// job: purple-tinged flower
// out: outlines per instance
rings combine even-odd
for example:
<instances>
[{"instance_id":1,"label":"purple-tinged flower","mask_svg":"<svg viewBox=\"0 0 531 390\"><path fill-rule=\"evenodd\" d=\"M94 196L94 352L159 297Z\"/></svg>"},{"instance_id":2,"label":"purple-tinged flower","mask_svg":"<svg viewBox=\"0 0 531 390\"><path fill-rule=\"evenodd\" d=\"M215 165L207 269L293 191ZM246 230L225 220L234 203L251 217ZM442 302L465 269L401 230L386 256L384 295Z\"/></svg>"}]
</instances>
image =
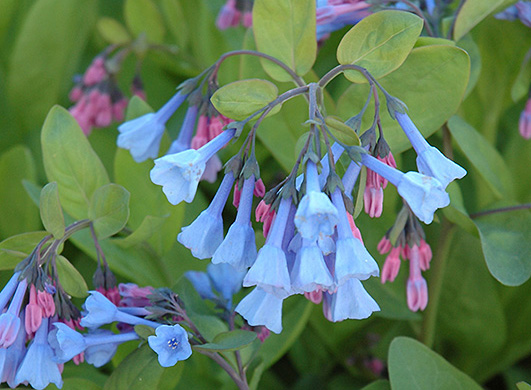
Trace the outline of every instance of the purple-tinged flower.
<instances>
[{"instance_id":1,"label":"purple-tinged flower","mask_svg":"<svg viewBox=\"0 0 531 390\"><path fill-rule=\"evenodd\" d=\"M518 3L514 5L518 11L518 16L520 20L525 26L530 27L531 27L531 2L527 1L518 1Z\"/></svg>"},{"instance_id":2,"label":"purple-tinged flower","mask_svg":"<svg viewBox=\"0 0 531 390\"><path fill-rule=\"evenodd\" d=\"M178 153L191 148L191 142L195 126L198 110L198 106L193 105L188 108L183 121L178 137L172 143L166 154L173 154Z\"/></svg>"},{"instance_id":3,"label":"purple-tinged flower","mask_svg":"<svg viewBox=\"0 0 531 390\"><path fill-rule=\"evenodd\" d=\"M416 216L427 225L433 221L433 215L437 209L448 206L450 202L449 197L441 183L435 178L414 172L403 173L379 161L375 158L366 154L362 154L362 163L370 169L376 172L397 187L399 194L407 203Z\"/></svg>"},{"instance_id":4,"label":"purple-tinged flower","mask_svg":"<svg viewBox=\"0 0 531 390\"><path fill-rule=\"evenodd\" d=\"M91 360L97 364L91 363L98 367L108 362L112 356L116 350L118 344L128 341L135 340L139 338L135 332L131 332L119 334L115 334L111 331L99 329L88 334L84 335L72 329L65 324L58 322L53 324L56 329L52 330L48 335L48 341L55 354L54 360L58 363L65 363L81 353L92 347L91 351L92 355ZM97 346L104 346L103 351L98 351ZM104 352L105 358L100 354ZM110 354L114 349L114 352Z\"/></svg>"},{"instance_id":5,"label":"purple-tinged flower","mask_svg":"<svg viewBox=\"0 0 531 390\"><path fill-rule=\"evenodd\" d=\"M151 321L123 312L102 294L96 291L89 291L90 295L86 300L84 306L86 313L81 319L80 324L81 326L91 328L97 328L105 324L108 324L114 322L121 322L132 325L143 324L154 328L160 325L158 323Z\"/></svg>"},{"instance_id":6,"label":"purple-tinged flower","mask_svg":"<svg viewBox=\"0 0 531 390\"><path fill-rule=\"evenodd\" d=\"M418 246L414 245L409 251L408 255L410 264L410 272L407 284L407 301L409 309L415 312L419 310L423 310L426 308L428 301L428 292L426 280L421 276L421 267L420 263L421 259L421 254Z\"/></svg>"},{"instance_id":7,"label":"purple-tinged flower","mask_svg":"<svg viewBox=\"0 0 531 390\"><path fill-rule=\"evenodd\" d=\"M219 30L224 30L230 27L233 27L238 25L240 21L241 13L236 7L236 0L228 0L222 7L217 17L216 21L216 25Z\"/></svg>"},{"instance_id":8,"label":"purple-tinged flower","mask_svg":"<svg viewBox=\"0 0 531 390\"><path fill-rule=\"evenodd\" d=\"M13 344L19 331L21 324L19 316L21 307L26 291L27 286L27 282L25 279L17 283L18 284L12 300L7 311L0 315L0 348L6 348Z\"/></svg>"},{"instance_id":9,"label":"purple-tinged flower","mask_svg":"<svg viewBox=\"0 0 531 390\"><path fill-rule=\"evenodd\" d=\"M348 25L353 25L357 23L363 18L369 15L370 11L368 9L370 5L363 1L317 1L316 6L316 37L318 41L325 39L330 33L340 29Z\"/></svg>"},{"instance_id":10,"label":"purple-tinged flower","mask_svg":"<svg viewBox=\"0 0 531 390\"><path fill-rule=\"evenodd\" d=\"M334 229L338 221L338 217L337 210L332 203L326 194L321 192L316 164L309 160L306 166L306 193L299 204L295 216L295 224L302 237L315 240L321 235L325 236L329 236L334 233Z\"/></svg>"},{"instance_id":11,"label":"purple-tinged flower","mask_svg":"<svg viewBox=\"0 0 531 390\"><path fill-rule=\"evenodd\" d=\"M136 162L141 162L151 158L156 158L158 154L161 139L165 129L165 125L168 120L184 101L187 95L179 91L160 109L155 113L149 113L124 123L118 127L119 135L117 141L118 147L130 150L131 155Z\"/></svg>"},{"instance_id":12,"label":"purple-tinged flower","mask_svg":"<svg viewBox=\"0 0 531 390\"><path fill-rule=\"evenodd\" d=\"M217 192L208 208L203 211L194 222L188 226L182 228L182 232L177 236L177 240L187 248L191 250L193 256L200 259L210 258L223 241L223 225L222 212L231 190L234 180L234 176L232 172L228 172L225 176Z\"/></svg>"},{"instance_id":13,"label":"purple-tinged flower","mask_svg":"<svg viewBox=\"0 0 531 390\"><path fill-rule=\"evenodd\" d=\"M438 149L433 147L427 142L406 113L395 112L396 118L412 145L417 154L417 166L420 173L434 178L438 180L445 189L454 179L459 179L465 176L467 172L460 166L444 156Z\"/></svg>"},{"instance_id":14,"label":"purple-tinged flower","mask_svg":"<svg viewBox=\"0 0 531 390\"><path fill-rule=\"evenodd\" d=\"M17 336L13 344L7 348L0 348L0 383L7 382L11 388L15 388L17 384L15 381L15 376L19 366L26 353L26 334L24 326L20 326ZM21 312L21 323L24 323L24 316Z\"/></svg>"},{"instance_id":15,"label":"purple-tinged flower","mask_svg":"<svg viewBox=\"0 0 531 390\"><path fill-rule=\"evenodd\" d=\"M205 169L202 176L201 175L201 180L208 181L206 182L212 183L216 182L218 172L222 170L223 165L220 159L217 154L215 154L207 161Z\"/></svg>"},{"instance_id":16,"label":"purple-tinged flower","mask_svg":"<svg viewBox=\"0 0 531 390\"><path fill-rule=\"evenodd\" d=\"M283 249L283 243L291 207L291 198L281 200L277 214L273 223L265 244L259 251L255 262L248 272L244 279L243 285L247 287L256 285L266 292L272 294L288 295L291 290L291 285L286 255Z\"/></svg>"},{"instance_id":17,"label":"purple-tinged flower","mask_svg":"<svg viewBox=\"0 0 531 390\"><path fill-rule=\"evenodd\" d=\"M228 263L238 270L244 270L252 266L256 258L257 254L255 239L255 235L250 222L255 181L254 175L252 175L244 181L237 216L235 222L231 225L225 238L212 256L212 264Z\"/></svg>"},{"instance_id":18,"label":"purple-tinged flower","mask_svg":"<svg viewBox=\"0 0 531 390\"><path fill-rule=\"evenodd\" d=\"M235 129L228 129L198 150L191 149L175 154L167 155L156 160L155 165L150 174L152 182L163 187L163 191L171 204L175 205L183 201L190 203L193 199L197 190L198 183L202 176L206 166L206 162L229 141L235 136Z\"/></svg>"},{"instance_id":19,"label":"purple-tinged flower","mask_svg":"<svg viewBox=\"0 0 531 390\"><path fill-rule=\"evenodd\" d=\"M273 332L279 334L282 330L282 305L283 301L287 295L281 296L264 291L261 287L257 287L239 302L235 310L237 312L252 326L264 326Z\"/></svg>"},{"instance_id":20,"label":"purple-tinged flower","mask_svg":"<svg viewBox=\"0 0 531 390\"><path fill-rule=\"evenodd\" d=\"M29 382L32 387L40 390L46 388L50 383L54 383L60 389L63 383L58 365L53 359L54 355L52 349L48 343L49 319L45 317L35 335L35 338L29 346L25 356L15 376L15 382L18 384L25 382Z\"/></svg>"},{"instance_id":21,"label":"purple-tinged flower","mask_svg":"<svg viewBox=\"0 0 531 390\"><path fill-rule=\"evenodd\" d=\"M334 284L333 279L325 263L321 249L317 245L316 241L302 238L302 247L297 251L295 262L291 274L291 281L292 291L298 293L311 292L317 289L332 289Z\"/></svg>"},{"instance_id":22,"label":"purple-tinged flower","mask_svg":"<svg viewBox=\"0 0 531 390\"><path fill-rule=\"evenodd\" d=\"M118 286L118 290L121 297L120 304L122 307L144 307L150 305L150 300L146 297L154 292L154 290L152 286L140 287L133 283L120 283Z\"/></svg>"},{"instance_id":23,"label":"purple-tinged flower","mask_svg":"<svg viewBox=\"0 0 531 390\"><path fill-rule=\"evenodd\" d=\"M337 291L332 294L325 292L323 294L323 312L326 318L332 322L338 322L347 319L363 319L368 318L373 312L381 310L376 302L367 292L360 281L355 278L351 278L338 287Z\"/></svg>"},{"instance_id":24,"label":"purple-tinged flower","mask_svg":"<svg viewBox=\"0 0 531 390\"><path fill-rule=\"evenodd\" d=\"M519 131L521 136L526 139L531 139L531 99L530 97L527 101L525 108L522 112L519 119Z\"/></svg>"},{"instance_id":25,"label":"purple-tinged flower","mask_svg":"<svg viewBox=\"0 0 531 390\"><path fill-rule=\"evenodd\" d=\"M192 352L188 337L186 330L177 324L172 326L162 325L155 329L156 336L148 336L148 345L157 353L159 364L163 367L170 367L175 365L179 361L185 360L191 356Z\"/></svg>"},{"instance_id":26,"label":"purple-tinged flower","mask_svg":"<svg viewBox=\"0 0 531 390\"><path fill-rule=\"evenodd\" d=\"M4 287L0 293L0 313L4 309L11 298L15 292L19 283L18 279L20 275L20 272L15 272L8 282Z\"/></svg>"}]
</instances>

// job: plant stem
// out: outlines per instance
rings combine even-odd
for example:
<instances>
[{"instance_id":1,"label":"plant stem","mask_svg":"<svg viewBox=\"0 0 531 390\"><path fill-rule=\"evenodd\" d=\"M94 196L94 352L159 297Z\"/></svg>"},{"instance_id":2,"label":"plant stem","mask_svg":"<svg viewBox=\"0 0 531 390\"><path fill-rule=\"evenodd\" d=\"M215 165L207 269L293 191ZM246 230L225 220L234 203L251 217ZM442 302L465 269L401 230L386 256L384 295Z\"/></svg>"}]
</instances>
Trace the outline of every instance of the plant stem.
<instances>
[{"instance_id":1,"label":"plant stem","mask_svg":"<svg viewBox=\"0 0 531 390\"><path fill-rule=\"evenodd\" d=\"M520 210L531 209L531 203L526 203L528 204L523 204L519 205L511 206L495 209L481 211L476 213L470 214L470 218L474 219L482 216L494 214L503 212Z\"/></svg>"},{"instance_id":2,"label":"plant stem","mask_svg":"<svg viewBox=\"0 0 531 390\"><path fill-rule=\"evenodd\" d=\"M202 351L197 351L209 357L213 360L228 374L238 387L241 390L248 390L249 387L246 380L239 377L237 373L233 370L229 363L221 356L218 353Z\"/></svg>"},{"instance_id":3,"label":"plant stem","mask_svg":"<svg viewBox=\"0 0 531 390\"><path fill-rule=\"evenodd\" d=\"M442 225L442 229L439 238L439 244L432 262L433 266L430 274L429 287L429 303L424 315L419 339L427 346L431 348L433 346L435 335L436 322L439 304L447 261L454 231L454 225L445 219Z\"/></svg>"}]
</instances>

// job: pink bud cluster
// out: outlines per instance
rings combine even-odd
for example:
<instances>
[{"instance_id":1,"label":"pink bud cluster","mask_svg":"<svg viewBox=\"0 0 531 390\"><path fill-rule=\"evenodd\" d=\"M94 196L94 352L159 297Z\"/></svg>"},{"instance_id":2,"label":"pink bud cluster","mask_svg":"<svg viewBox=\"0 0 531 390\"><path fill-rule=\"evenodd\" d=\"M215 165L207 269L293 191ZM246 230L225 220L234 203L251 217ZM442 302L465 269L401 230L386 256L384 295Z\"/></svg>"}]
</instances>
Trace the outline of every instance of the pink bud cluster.
<instances>
[{"instance_id":1,"label":"pink bud cluster","mask_svg":"<svg viewBox=\"0 0 531 390\"><path fill-rule=\"evenodd\" d=\"M520 116L519 123L519 131L521 136L526 139L531 139L531 99L530 97L527 101L525 108L522 112Z\"/></svg>"},{"instance_id":2,"label":"pink bud cluster","mask_svg":"<svg viewBox=\"0 0 531 390\"><path fill-rule=\"evenodd\" d=\"M367 174L366 185L364 193L364 200L365 212L372 218L377 218L381 216L383 209L383 200L384 196L383 191L389 182L384 178L370 169L367 169ZM376 156L378 160L393 168L397 167L395 160L391 152L383 158Z\"/></svg>"},{"instance_id":3,"label":"pink bud cluster","mask_svg":"<svg viewBox=\"0 0 531 390\"><path fill-rule=\"evenodd\" d=\"M228 0L222 8L218 14L216 21L216 25L220 30L224 30L230 27L236 27L240 25L240 23L246 28L252 27L252 12L251 7L242 11L237 8L236 0Z\"/></svg>"},{"instance_id":4,"label":"pink bud cluster","mask_svg":"<svg viewBox=\"0 0 531 390\"><path fill-rule=\"evenodd\" d=\"M41 324L43 318L49 318L55 314L55 304L52 295L45 291L38 291L33 283L30 287L29 301L25 309L25 327L27 335L32 335L37 331Z\"/></svg>"}]
</instances>

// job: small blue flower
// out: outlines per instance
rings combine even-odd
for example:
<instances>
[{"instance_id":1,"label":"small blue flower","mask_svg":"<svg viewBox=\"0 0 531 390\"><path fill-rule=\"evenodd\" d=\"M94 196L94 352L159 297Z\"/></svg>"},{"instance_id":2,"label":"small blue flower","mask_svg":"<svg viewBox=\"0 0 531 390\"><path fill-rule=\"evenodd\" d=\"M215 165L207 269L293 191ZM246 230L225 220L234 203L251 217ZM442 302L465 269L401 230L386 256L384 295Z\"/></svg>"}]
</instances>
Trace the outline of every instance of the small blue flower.
<instances>
[{"instance_id":1,"label":"small blue flower","mask_svg":"<svg viewBox=\"0 0 531 390\"><path fill-rule=\"evenodd\" d=\"M156 336L148 336L148 345L158 354L158 358L159 364L163 367L170 367L175 365L179 361L185 360L191 356L192 352L188 337L186 330L177 324L172 326L162 325L155 329Z\"/></svg>"},{"instance_id":2,"label":"small blue flower","mask_svg":"<svg viewBox=\"0 0 531 390\"><path fill-rule=\"evenodd\" d=\"M50 383L54 383L60 389L63 383L58 365L53 359L54 355L53 351L48 342L48 318L43 318L42 322L35 335L34 339L29 346L25 356L15 376L15 382L18 384L25 382L29 382L32 387L39 390L46 388Z\"/></svg>"},{"instance_id":3,"label":"small blue flower","mask_svg":"<svg viewBox=\"0 0 531 390\"><path fill-rule=\"evenodd\" d=\"M325 289L331 289L334 283L333 279L325 263L321 250L315 241L307 239L303 239L301 248L297 251L296 258L293 268L290 275L291 279L292 291L299 293L316 291L318 288Z\"/></svg>"},{"instance_id":4,"label":"small blue flower","mask_svg":"<svg viewBox=\"0 0 531 390\"><path fill-rule=\"evenodd\" d=\"M190 149L193 135L195 127L195 123L198 111L198 107L194 105L188 108L179 133L178 137L172 143L166 154L173 154L181 152L185 150Z\"/></svg>"},{"instance_id":5,"label":"small blue flower","mask_svg":"<svg viewBox=\"0 0 531 390\"><path fill-rule=\"evenodd\" d=\"M259 287L257 287L241 300L234 311L238 312L251 326L264 326L273 332L279 334L282 330L282 306L283 300L286 296L282 298L277 295L268 293Z\"/></svg>"},{"instance_id":6,"label":"small blue flower","mask_svg":"<svg viewBox=\"0 0 531 390\"><path fill-rule=\"evenodd\" d=\"M229 264L209 264L207 268L207 274L215 288L222 296L231 305L233 295L241 290L243 279L246 274L246 271L239 271Z\"/></svg>"},{"instance_id":7,"label":"small blue flower","mask_svg":"<svg viewBox=\"0 0 531 390\"><path fill-rule=\"evenodd\" d=\"M374 312L380 310L379 306L371 296L367 293L362 284L358 279L352 278L339 287L335 293L331 294L327 292L323 293L323 311L325 316L329 321L336 322L342 321L346 319L363 319L367 318Z\"/></svg>"},{"instance_id":8,"label":"small blue flower","mask_svg":"<svg viewBox=\"0 0 531 390\"><path fill-rule=\"evenodd\" d=\"M21 324L19 316L21 307L26 291L27 286L27 282L25 279L17 283L16 289L11 302L6 312L0 314L0 347L6 348L13 344L16 339Z\"/></svg>"},{"instance_id":9,"label":"small blue flower","mask_svg":"<svg viewBox=\"0 0 531 390\"><path fill-rule=\"evenodd\" d=\"M302 237L315 240L321 235L328 236L332 235L338 220L337 210L327 196L321 192L317 170L315 163L308 161L306 168L306 193L299 204L295 216L295 224Z\"/></svg>"},{"instance_id":10,"label":"small blue flower","mask_svg":"<svg viewBox=\"0 0 531 390\"><path fill-rule=\"evenodd\" d=\"M167 155L155 160L155 166L151 171L150 175L152 182L163 187L163 191L171 204L176 205L184 200L189 203L194 199L198 184L202 176L206 166L207 161L229 141L235 136L235 129L229 129L224 131L218 136L197 150L191 149L175 154Z\"/></svg>"},{"instance_id":11,"label":"small blue flower","mask_svg":"<svg viewBox=\"0 0 531 390\"><path fill-rule=\"evenodd\" d=\"M12 345L7 348L0 348L0 383L7 382L11 388L15 388L17 384L15 381L15 376L19 366L26 353L26 334L24 326L20 326L16 339ZM24 323L24 317L21 313L21 323Z\"/></svg>"},{"instance_id":12,"label":"small blue flower","mask_svg":"<svg viewBox=\"0 0 531 390\"><path fill-rule=\"evenodd\" d=\"M16 272L10 279L6 285L4 287L0 293L0 313L4 309L9 301L12 297L16 290L19 283L18 279L20 275L20 272Z\"/></svg>"},{"instance_id":13,"label":"small blue flower","mask_svg":"<svg viewBox=\"0 0 531 390\"><path fill-rule=\"evenodd\" d=\"M234 179L233 173L229 172L225 176L214 198L208 208L203 211L191 225L182 228L182 232L178 235L177 240L187 248L191 250L193 256L200 259L210 258L212 256L223 240L223 227L222 212L231 190Z\"/></svg>"},{"instance_id":14,"label":"small blue flower","mask_svg":"<svg viewBox=\"0 0 531 390\"><path fill-rule=\"evenodd\" d=\"M58 363L65 363L86 349L86 343L83 335L79 333L65 324L63 323L57 322L53 324L56 328L48 333L48 342L55 354L55 361Z\"/></svg>"},{"instance_id":15,"label":"small blue flower","mask_svg":"<svg viewBox=\"0 0 531 390\"><path fill-rule=\"evenodd\" d=\"M153 158L157 157L161 139L165 129L165 123L184 101L187 96L179 91L156 113L149 113L135 119L126 122L118 127L119 135L117 141L118 147L130 150L133 159L137 162L142 162L149 158Z\"/></svg>"},{"instance_id":16,"label":"small blue flower","mask_svg":"<svg viewBox=\"0 0 531 390\"><path fill-rule=\"evenodd\" d=\"M85 361L90 364L96 367L101 367L109 362L115 354L117 350L119 343L106 343L104 344L99 344L92 346L86 348L84 355Z\"/></svg>"}]
</instances>

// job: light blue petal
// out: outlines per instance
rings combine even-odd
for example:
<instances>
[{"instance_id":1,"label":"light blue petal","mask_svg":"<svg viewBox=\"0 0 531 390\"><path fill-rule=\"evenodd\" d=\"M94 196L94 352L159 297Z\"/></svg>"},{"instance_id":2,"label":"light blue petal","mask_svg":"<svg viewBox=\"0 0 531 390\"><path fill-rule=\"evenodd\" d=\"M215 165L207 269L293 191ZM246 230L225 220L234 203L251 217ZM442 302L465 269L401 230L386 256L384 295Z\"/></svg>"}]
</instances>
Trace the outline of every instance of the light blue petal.
<instances>
[{"instance_id":1,"label":"light blue petal","mask_svg":"<svg viewBox=\"0 0 531 390\"><path fill-rule=\"evenodd\" d=\"M257 254L254 229L249 225L235 222L231 225L225 238L217 249L212 257L212 264L226 263L231 265L238 270L245 270L254 264Z\"/></svg>"},{"instance_id":2,"label":"light blue petal","mask_svg":"<svg viewBox=\"0 0 531 390\"><path fill-rule=\"evenodd\" d=\"M435 178L441 183L443 188L446 188L453 180L462 178L466 175L467 171L451 160L447 158L435 147L429 147L419 155L418 155L416 160L418 169L421 174Z\"/></svg>"},{"instance_id":3,"label":"light blue petal","mask_svg":"<svg viewBox=\"0 0 531 390\"><path fill-rule=\"evenodd\" d=\"M273 294L269 294L260 288L258 286L246 296L238 305L235 310L246 319L250 326L264 326L273 332L279 334L282 330L282 307L283 299L279 298Z\"/></svg>"}]
</instances>

